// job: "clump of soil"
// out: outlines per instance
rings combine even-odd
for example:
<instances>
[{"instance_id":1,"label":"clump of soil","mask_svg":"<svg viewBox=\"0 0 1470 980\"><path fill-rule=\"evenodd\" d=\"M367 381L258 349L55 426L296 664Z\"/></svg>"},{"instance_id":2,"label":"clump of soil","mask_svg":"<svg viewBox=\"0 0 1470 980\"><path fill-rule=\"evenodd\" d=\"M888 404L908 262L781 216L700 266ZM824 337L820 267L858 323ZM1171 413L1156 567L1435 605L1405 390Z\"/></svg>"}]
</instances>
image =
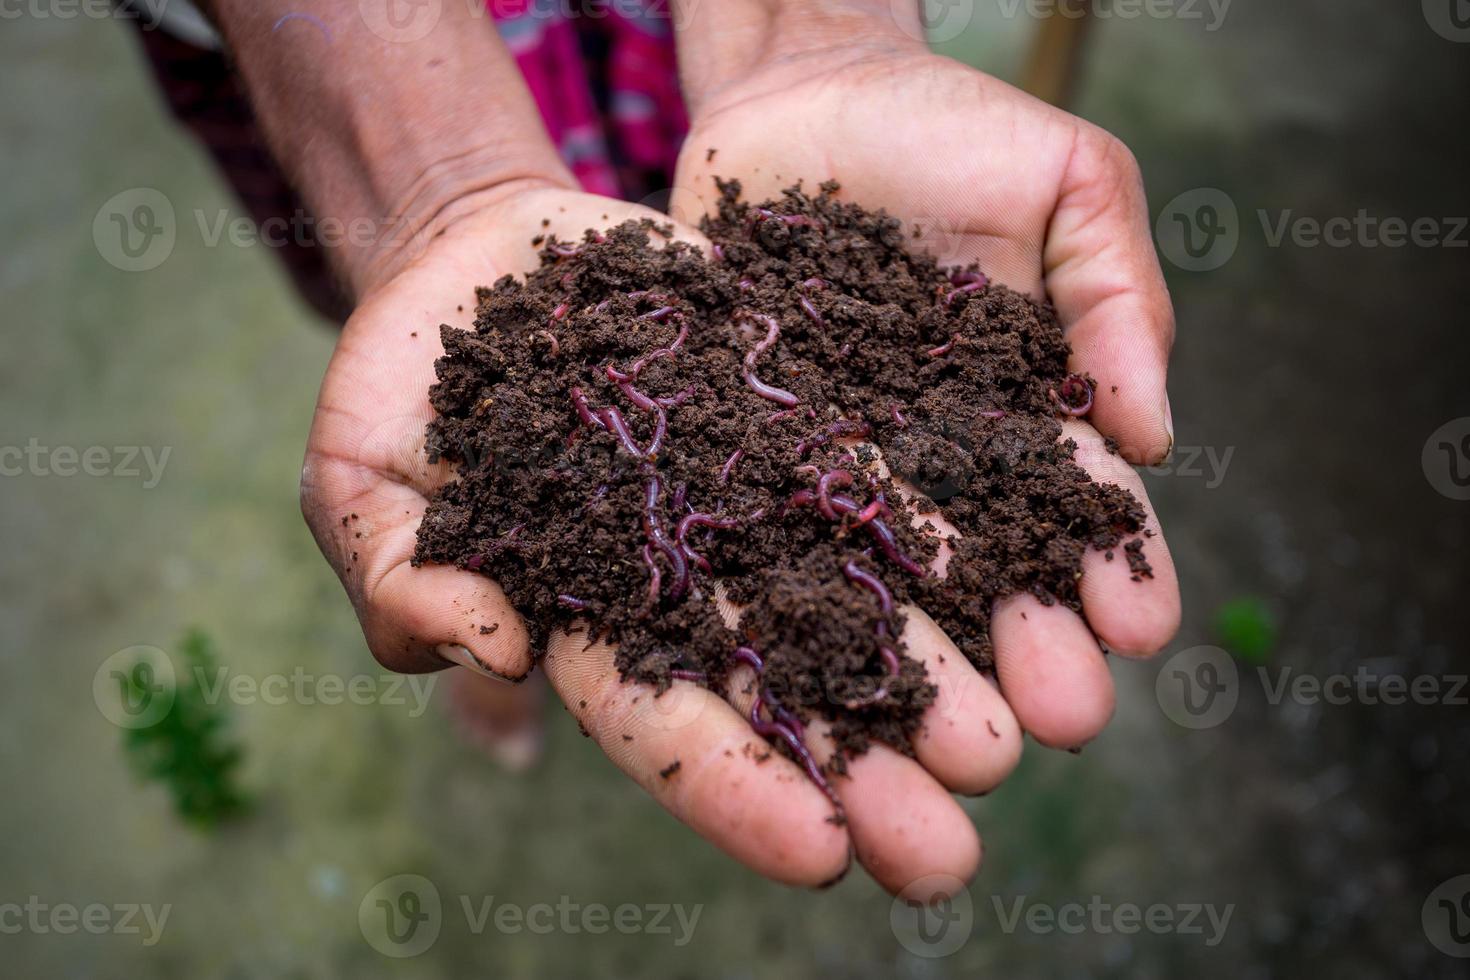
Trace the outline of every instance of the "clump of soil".
<instances>
[{"instance_id":1,"label":"clump of soil","mask_svg":"<svg viewBox=\"0 0 1470 980\"><path fill-rule=\"evenodd\" d=\"M480 291L474 331L443 328L427 451L458 464L458 478L435 495L420 527L415 562L448 563L497 579L538 642L581 619L617 644L622 677L665 688L681 679L720 689L737 662L760 668L752 725L825 782L799 743L803 725L817 715L830 721L837 745L854 755L876 740L903 751L936 691L900 641L905 602L927 610L978 669L993 669L989 622L994 599L1024 592L1080 610L1077 583L1085 550L1125 547L1130 569L1148 575L1141 548L1142 507L1127 491L1094 483L1073 460L1075 443L1059 442L1061 418L1089 410L1095 386L1066 370L1069 350L1052 309L988 280L975 269L946 269L907 250L899 221L838 199L835 184L813 197L794 187L781 200L748 206L729 181L718 214L703 226L716 247L713 260L683 242L658 243L670 229L630 222L575 244L546 240L540 267L522 283L508 277ZM960 531L943 580L925 570L938 551L937 534L923 516L939 513ZM716 610L717 593L744 606L733 633Z\"/></svg>"}]
</instances>

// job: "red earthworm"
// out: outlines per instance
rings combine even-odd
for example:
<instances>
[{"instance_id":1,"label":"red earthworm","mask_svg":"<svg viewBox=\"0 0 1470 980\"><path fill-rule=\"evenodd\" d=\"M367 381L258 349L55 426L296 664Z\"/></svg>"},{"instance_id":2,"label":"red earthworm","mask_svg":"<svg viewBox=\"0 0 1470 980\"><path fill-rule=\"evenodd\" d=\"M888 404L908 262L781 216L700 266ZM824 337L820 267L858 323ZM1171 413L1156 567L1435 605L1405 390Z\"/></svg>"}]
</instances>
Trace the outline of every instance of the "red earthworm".
<instances>
[{"instance_id":1,"label":"red earthworm","mask_svg":"<svg viewBox=\"0 0 1470 980\"><path fill-rule=\"evenodd\" d=\"M754 281L748 278L743 278L736 284L740 289L748 291L754 288Z\"/></svg>"},{"instance_id":2,"label":"red earthworm","mask_svg":"<svg viewBox=\"0 0 1470 980\"><path fill-rule=\"evenodd\" d=\"M816 290L820 290L828 288L831 284L827 280L817 277L812 277L805 280L801 283L803 287Z\"/></svg>"},{"instance_id":3,"label":"red earthworm","mask_svg":"<svg viewBox=\"0 0 1470 980\"><path fill-rule=\"evenodd\" d=\"M734 650L733 659L749 666L758 674L762 673L764 668L763 658L752 647L743 646Z\"/></svg>"},{"instance_id":4,"label":"red earthworm","mask_svg":"<svg viewBox=\"0 0 1470 980\"><path fill-rule=\"evenodd\" d=\"M560 346L557 337L548 330L534 331L533 336L540 337L544 337L549 342L550 348L550 353L553 358L559 356Z\"/></svg>"},{"instance_id":5,"label":"red earthworm","mask_svg":"<svg viewBox=\"0 0 1470 980\"><path fill-rule=\"evenodd\" d=\"M998 419L1005 418L1007 414L1004 410L994 409L992 410L986 410L979 412L980 416L989 419Z\"/></svg>"},{"instance_id":6,"label":"red earthworm","mask_svg":"<svg viewBox=\"0 0 1470 980\"><path fill-rule=\"evenodd\" d=\"M654 398L663 408L673 408L681 405L695 394L696 390L696 385L691 385L672 396Z\"/></svg>"},{"instance_id":7,"label":"red earthworm","mask_svg":"<svg viewBox=\"0 0 1470 980\"><path fill-rule=\"evenodd\" d=\"M886 520L891 519L891 511L880 491L869 504L860 512L856 516L855 525L862 525L880 517Z\"/></svg>"},{"instance_id":8,"label":"red earthworm","mask_svg":"<svg viewBox=\"0 0 1470 980\"><path fill-rule=\"evenodd\" d=\"M893 403L890 407L890 414L896 426L901 429L908 427L909 423L908 419L903 413L898 403Z\"/></svg>"},{"instance_id":9,"label":"red earthworm","mask_svg":"<svg viewBox=\"0 0 1470 980\"><path fill-rule=\"evenodd\" d=\"M780 335L780 324L774 317L745 310L737 312L737 316L743 315L766 325L767 329L766 337L757 343L754 348L744 356L744 378L748 386L760 396L789 408L793 408L800 403L800 399L790 392L765 383L755 374L755 365L758 358L776 343Z\"/></svg>"},{"instance_id":10,"label":"red earthworm","mask_svg":"<svg viewBox=\"0 0 1470 980\"><path fill-rule=\"evenodd\" d=\"M763 738L779 737L802 766L808 776L828 797L841 814L842 808L840 801L801 738L805 726L789 712L778 705L769 690L763 688L750 706L749 721L756 734ZM751 647L743 646L736 649L731 659L751 667L759 679L764 670L764 661L760 654ZM771 709L773 720L768 721L760 715L763 702Z\"/></svg>"},{"instance_id":11,"label":"red earthworm","mask_svg":"<svg viewBox=\"0 0 1470 980\"><path fill-rule=\"evenodd\" d=\"M676 668L670 669L670 677L675 680L683 680L698 683L704 683L707 679L706 674L699 671Z\"/></svg>"},{"instance_id":12,"label":"red earthworm","mask_svg":"<svg viewBox=\"0 0 1470 980\"><path fill-rule=\"evenodd\" d=\"M554 308L550 316L552 320L560 320L566 316L570 309L570 303L563 301Z\"/></svg>"},{"instance_id":13,"label":"red earthworm","mask_svg":"<svg viewBox=\"0 0 1470 980\"><path fill-rule=\"evenodd\" d=\"M866 437L871 434L871 428L867 423L860 420L838 419L830 424L825 431L801 440L796 447L797 454L804 458L814 449L826 444L834 438L849 437Z\"/></svg>"},{"instance_id":14,"label":"red earthworm","mask_svg":"<svg viewBox=\"0 0 1470 980\"><path fill-rule=\"evenodd\" d=\"M882 518L873 518L863 525L876 540L887 558L914 576L922 578L926 576L926 569L916 561L898 550L895 533Z\"/></svg>"},{"instance_id":15,"label":"red earthworm","mask_svg":"<svg viewBox=\"0 0 1470 980\"><path fill-rule=\"evenodd\" d=\"M942 300L943 307L949 307L958 296L983 288L989 284L988 278L983 275L976 273L977 278L957 287L945 294Z\"/></svg>"},{"instance_id":16,"label":"red earthworm","mask_svg":"<svg viewBox=\"0 0 1470 980\"><path fill-rule=\"evenodd\" d=\"M825 327L825 323L824 319L820 313L806 296L799 296L799 304L802 309L815 324L819 327Z\"/></svg>"},{"instance_id":17,"label":"red earthworm","mask_svg":"<svg viewBox=\"0 0 1470 980\"><path fill-rule=\"evenodd\" d=\"M849 580L866 588L873 593L878 600L883 619L890 619L894 611L894 600L891 592L879 577L867 571L853 561L848 561L843 568L844 574Z\"/></svg>"},{"instance_id":18,"label":"red earthworm","mask_svg":"<svg viewBox=\"0 0 1470 980\"><path fill-rule=\"evenodd\" d=\"M850 496L832 492L830 499L832 510L839 515L857 514L862 518L861 526L865 527L888 559L915 576L924 577L927 573L923 566L899 550L895 533L882 517L866 517L868 511L858 505ZM785 503L783 513L801 507L811 505L819 501L818 493L804 488L792 494Z\"/></svg>"},{"instance_id":19,"label":"red earthworm","mask_svg":"<svg viewBox=\"0 0 1470 980\"><path fill-rule=\"evenodd\" d=\"M717 243L712 246L712 253L717 261L723 262L727 259L723 247Z\"/></svg>"},{"instance_id":20,"label":"red earthworm","mask_svg":"<svg viewBox=\"0 0 1470 980\"><path fill-rule=\"evenodd\" d=\"M765 420L765 424L770 425L791 418L801 416L805 416L812 419L816 419L816 414L815 410L809 407L803 408L799 408L787 409L769 414Z\"/></svg>"},{"instance_id":21,"label":"red earthworm","mask_svg":"<svg viewBox=\"0 0 1470 980\"><path fill-rule=\"evenodd\" d=\"M778 737L783 742L803 767L807 775L831 801L838 811L842 812L840 800L825 777L816 761L799 736L788 726L778 721L767 721L761 717L760 710L762 701L758 698L752 705L749 718L751 726L758 735L764 738Z\"/></svg>"},{"instance_id":22,"label":"red earthworm","mask_svg":"<svg viewBox=\"0 0 1470 980\"><path fill-rule=\"evenodd\" d=\"M661 450L667 434L667 413L661 405L656 405L654 409L655 421L654 431L648 447L645 451L645 455L649 460L657 457Z\"/></svg>"},{"instance_id":23,"label":"red earthworm","mask_svg":"<svg viewBox=\"0 0 1470 980\"><path fill-rule=\"evenodd\" d=\"M559 594L557 598L558 603L567 608L577 611L585 610L589 606L587 602L571 595L565 594Z\"/></svg>"},{"instance_id":24,"label":"red earthworm","mask_svg":"<svg viewBox=\"0 0 1470 980\"><path fill-rule=\"evenodd\" d=\"M687 560L692 564L698 567L707 574L712 573L712 567L709 561L691 547L688 543L681 542L679 546Z\"/></svg>"},{"instance_id":25,"label":"red earthworm","mask_svg":"<svg viewBox=\"0 0 1470 980\"><path fill-rule=\"evenodd\" d=\"M950 340L943 345L926 350L925 353L929 358L937 358L949 354L953 349L958 339L958 333L951 336Z\"/></svg>"},{"instance_id":26,"label":"red earthworm","mask_svg":"<svg viewBox=\"0 0 1470 980\"><path fill-rule=\"evenodd\" d=\"M650 312L640 315L639 319L651 320L661 322L677 312L676 308L672 306L663 306Z\"/></svg>"},{"instance_id":27,"label":"red earthworm","mask_svg":"<svg viewBox=\"0 0 1470 980\"><path fill-rule=\"evenodd\" d=\"M606 429L607 424L590 409L585 395L580 387L574 386L569 391L570 398L582 422L590 427Z\"/></svg>"},{"instance_id":28,"label":"red earthworm","mask_svg":"<svg viewBox=\"0 0 1470 980\"><path fill-rule=\"evenodd\" d=\"M1078 417L1086 415L1093 407L1094 399L1093 387L1085 378L1075 373L1066 377L1058 389L1049 389L1048 394L1065 414Z\"/></svg>"},{"instance_id":29,"label":"red earthworm","mask_svg":"<svg viewBox=\"0 0 1470 980\"><path fill-rule=\"evenodd\" d=\"M629 454L641 459L647 458L648 454L638 444L619 409L615 407L599 409L595 415L603 421L604 427L615 434Z\"/></svg>"},{"instance_id":30,"label":"red earthworm","mask_svg":"<svg viewBox=\"0 0 1470 980\"><path fill-rule=\"evenodd\" d=\"M834 487L851 487L853 480L852 475L848 470L836 469L819 476L817 487L817 506L819 511L830 520L835 521L840 519L840 515L834 510L831 495Z\"/></svg>"},{"instance_id":31,"label":"red earthworm","mask_svg":"<svg viewBox=\"0 0 1470 980\"><path fill-rule=\"evenodd\" d=\"M755 226L764 220L776 220L793 227L799 226L821 228L821 222L814 218L804 215L782 215L765 208L754 208L751 213L751 217L748 222L748 232L753 231Z\"/></svg>"},{"instance_id":32,"label":"red earthworm","mask_svg":"<svg viewBox=\"0 0 1470 980\"><path fill-rule=\"evenodd\" d=\"M805 728L803 723L789 710L780 705L768 687L762 693L762 699L770 710L774 719L787 727L800 739L804 734Z\"/></svg>"},{"instance_id":33,"label":"red earthworm","mask_svg":"<svg viewBox=\"0 0 1470 980\"><path fill-rule=\"evenodd\" d=\"M736 466L744 455L744 449L736 449L731 455L724 464L720 472L719 479L720 483L724 484L728 484Z\"/></svg>"},{"instance_id":34,"label":"red earthworm","mask_svg":"<svg viewBox=\"0 0 1470 980\"><path fill-rule=\"evenodd\" d=\"M652 544L645 543L643 547L643 558L649 570L650 576L648 591L649 602L650 608L656 605L661 591L662 574L653 553Z\"/></svg>"},{"instance_id":35,"label":"red earthworm","mask_svg":"<svg viewBox=\"0 0 1470 980\"><path fill-rule=\"evenodd\" d=\"M681 518L676 527L675 540L680 542L684 541L690 528L697 526L701 526L719 530L729 530L736 529L742 526L742 522L736 519L728 518L718 518L711 514L696 512L687 515Z\"/></svg>"},{"instance_id":36,"label":"red earthworm","mask_svg":"<svg viewBox=\"0 0 1470 980\"><path fill-rule=\"evenodd\" d=\"M659 519L658 502L662 485L658 475L651 475L646 485L643 518L644 531L650 543L669 560L674 577L671 592L674 598L679 598L687 591L689 580L688 564L683 552L670 541Z\"/></svg>"}]
</instances>

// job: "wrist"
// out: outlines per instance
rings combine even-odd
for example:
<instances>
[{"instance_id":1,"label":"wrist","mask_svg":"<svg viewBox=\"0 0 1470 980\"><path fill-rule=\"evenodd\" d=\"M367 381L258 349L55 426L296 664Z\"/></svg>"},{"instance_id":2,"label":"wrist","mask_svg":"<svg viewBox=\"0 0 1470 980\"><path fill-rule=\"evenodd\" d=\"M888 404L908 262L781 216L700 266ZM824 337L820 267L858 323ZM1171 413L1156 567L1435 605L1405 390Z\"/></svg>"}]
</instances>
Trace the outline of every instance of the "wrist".
<instances>
[{"instance_id":1,"label":"wrist","mask_svg":"<svg viewBox=\"0 0 1470 980\"><path fill-rule=\"evenodd\" d=\"M890 0L722 0L716 5L697 0L673 0L676 16L681 82L692 118L716 110L722 96L756 73L797 76L836 70L842 66L876 58L905 57L928 53L919 12L919 0L905 4Z\"/></svg>"},{"instance_id":2,"label":"wrist","mask_svg":"<svg viewBox=\"0 0 1470 980\"><path fill-rule=\"evenodd\" d=\"M399 273L432 243L466 219L502 205L516 195L542 188L576 189L576 182L549 147L507 145L503 140L457 149L441 145L433 156L364 153L359 159L355 190L334 195L341 201L356 201L354 212L368 218L358 224L365 233L345 242L333 262L359 299Z\"/></svg>"},{"instance_id":3,"label":"wrist","mask_svg":"<svg viewBox=\"0 0 1470 980\"><path fill-rule=\"evenodd\" d=\"M311 212L332 264L357 298L396 273L450 226L526 186L575 186L546 135L538 111L511 56L487 18L470 4L446 4L418 11L407 27L370 18L355 5L285 0L215 0L210 6L248 89L257 118L274 153Z\"/></svg>"}]
</instances>

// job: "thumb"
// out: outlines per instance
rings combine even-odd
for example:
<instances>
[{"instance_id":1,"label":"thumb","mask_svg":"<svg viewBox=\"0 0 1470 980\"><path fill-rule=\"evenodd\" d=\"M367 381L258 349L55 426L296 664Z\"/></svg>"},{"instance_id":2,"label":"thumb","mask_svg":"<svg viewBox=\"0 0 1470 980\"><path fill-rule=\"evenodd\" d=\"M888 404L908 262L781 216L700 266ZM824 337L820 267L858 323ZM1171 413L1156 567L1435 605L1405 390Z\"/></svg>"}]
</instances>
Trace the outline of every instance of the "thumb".
<instances>
[{"instance_id":1,"label":"thumb","mask_svg":"<svg viewBox=\"0 0 1470 980\"><path fill-rule=\"evenodd\" d=\"M1117 439L1124 457L1134 463L1155 463L1165 458L1173 447L1172 421L1166 388L1167 363L1175 328L1173 309L1152 240L1140 170L1130 151L1117 139L1099 129L1082 124L1060 187L1058 202L1048 228L1044 257L1046 284L1072 348L1074 369L1092 374L1098 384L1091 420L1101 433Z\"/></svg>"}]
</instances>

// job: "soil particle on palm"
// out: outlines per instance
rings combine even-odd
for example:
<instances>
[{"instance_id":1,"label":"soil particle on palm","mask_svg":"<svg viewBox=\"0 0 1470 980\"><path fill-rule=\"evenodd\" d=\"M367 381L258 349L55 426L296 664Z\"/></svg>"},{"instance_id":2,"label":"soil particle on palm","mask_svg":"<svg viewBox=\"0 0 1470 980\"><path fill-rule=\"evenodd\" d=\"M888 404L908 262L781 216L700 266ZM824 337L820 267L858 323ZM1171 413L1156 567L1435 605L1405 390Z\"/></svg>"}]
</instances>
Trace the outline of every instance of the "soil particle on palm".
<instances>
[{"instance_id":1,"label":"soil particle on palm","mask_svg":"<svg viewBox=\"0 0 1470 980\"><path fill-rule=\"evenodd\" d=\"M905 603L925 609L978 669L994 669L989 617L996 598L1022 593L1078 610L1084 552L1123 547L1134 578L1151 574L1142 550L1143 509L1126 490L1093 482L1073 460L1076 444L1058 439L1069 350L1052 309L965 269L946 269L907 250L899 221L839 200L835 185L751 207L724 181L719 213L703 227L718 249L711 260L651 222L628 223L571 244L546 238L538 270L479 289L474 330L443 329L427 444L430 455L456 463L458 476L435 494L420 526L415 562L450 564L495 578L523 617L539 650L551 631L585 619L595 635L618 643L616 663L624 678L665 689L678 678L725 692L741 646L763 657L757 717L795 729L816 717L828 721L839 748L832 769L876 740L905 752L936 689L900 641ZM912 574L935 559L941 542L925 515L940 515L958 530L944 577ZM732 632L716 608L717 591L742 607ZM880 591L886 587L897 606L888 614Z\"/></svg>"}]
</instances>

